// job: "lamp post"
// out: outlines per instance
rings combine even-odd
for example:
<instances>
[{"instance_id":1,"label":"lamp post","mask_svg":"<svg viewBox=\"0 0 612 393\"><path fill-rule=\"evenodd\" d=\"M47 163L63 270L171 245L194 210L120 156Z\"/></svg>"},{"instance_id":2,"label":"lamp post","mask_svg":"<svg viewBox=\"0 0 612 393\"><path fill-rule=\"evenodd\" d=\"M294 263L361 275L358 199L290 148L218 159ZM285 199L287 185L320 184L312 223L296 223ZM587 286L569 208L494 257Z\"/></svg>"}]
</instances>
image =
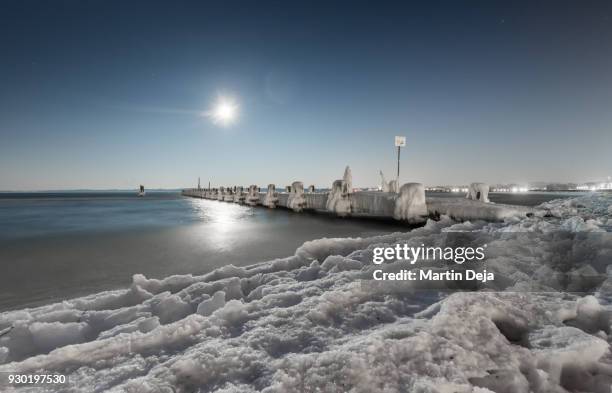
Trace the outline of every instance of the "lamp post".
<instances>
[{"instance_id":1,"label":"lamp post","mask_svg":"<svg viewBox=\"0 0 612 393\"><path fill-rule=\"evenodd\" d=\"M401 147L405 147L406 143L406 137L404 136L395 136L395 145L397 148L397 176L396 178L398 190L399 190L399 185L400 165L400 153Z\"/></svg>"}]
</instances>

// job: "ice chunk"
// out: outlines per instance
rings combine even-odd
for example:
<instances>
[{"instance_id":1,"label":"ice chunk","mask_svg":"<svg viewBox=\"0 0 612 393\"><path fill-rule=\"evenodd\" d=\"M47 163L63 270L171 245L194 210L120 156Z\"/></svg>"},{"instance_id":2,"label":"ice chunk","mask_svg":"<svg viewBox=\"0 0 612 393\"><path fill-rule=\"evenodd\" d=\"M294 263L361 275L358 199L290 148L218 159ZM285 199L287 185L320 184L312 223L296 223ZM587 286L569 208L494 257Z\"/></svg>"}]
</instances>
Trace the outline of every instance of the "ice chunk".
<instances>
[{"instance_id":1,"label":"ice chunk","mask_svg":"<svg viewBox=\"0 0 612 393\"><path fill-rule=\"evenodd\" d=\"M208 316L218 309L219 309L225 305L225 292L221 291L218 291L214 293L213 297L205 300L200 303L197 308L197 313L204 316Z\"/></svg>"},{"instance_id":2,"label":"ice chunk","mask_svg":"<svg viewBox=\"0 0 612 393\"><path fill-rule=\"evenodd\" d=\"M161 323L164 324L174 322L185 317L193 312L192 308L189 304L185 302L177 295L172 295L168 292L157 295L151 302L151 308L154 314L158 316Z\"/></svg>"},{"instance_id":3,"label":"ice chunk","mask_svg":"<svg viewBox=\"0 0 612 393\"><path fill-rule=\"evenodd\" d=\"M225 324L232 327L236 327L244 322L248 319L248 315L247 308L243 302L238 300L230 300L221 308L215 311L213 315L223 320Z\"/></svg>"},{"instance_id":4,"label":"ice chunk","mask_svg":"<svg viewBox=\"0 0 612 393\"><path fill-rule=\"evenodd\" d=\"M425 198L425 193L423 185L419 183L407 183L402 186L399 195L395 202L394 219L406 221L412 223L425 222L428 214Z\"/></svg>"}]
</instances>

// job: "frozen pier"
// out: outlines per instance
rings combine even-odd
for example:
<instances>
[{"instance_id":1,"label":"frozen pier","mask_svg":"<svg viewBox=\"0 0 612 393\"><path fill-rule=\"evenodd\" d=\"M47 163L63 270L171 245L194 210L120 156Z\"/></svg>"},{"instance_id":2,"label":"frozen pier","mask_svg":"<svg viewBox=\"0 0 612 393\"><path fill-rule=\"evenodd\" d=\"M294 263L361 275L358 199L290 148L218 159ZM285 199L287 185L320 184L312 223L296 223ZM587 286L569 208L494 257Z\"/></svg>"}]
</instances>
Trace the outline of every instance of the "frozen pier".
<instances>
[{"instance_id":1,"label":"frozen pier","mask_svg":"<svg viewBox=\"0 0 612 393\"><path fill-rule=\"evenodd\" d=\"M334 181L330 190L318 191L312 186L305 190L302 182L297 181L279 191L272 183L264 191L254 184L247 188L239 186L204 189L184 189L181 194L190 197L199 198L271 208L287 208L296 212L309 211L323 212L343 217L348 216L382 218L392 218L414 224L424 222L428 218L438 218L444 214L460 221L471 220L501 221L513 217L526 217L535 214L536 210L530 207L491 203L488 199L488 185L481 183L473 183L466 198L430 197L426 199L423 185L419 183L407 183L398 188L396 184L380 187L386 191L354 191L352 185L352 174L347 166L343 179Z\"/></svg>"}]
</instances>

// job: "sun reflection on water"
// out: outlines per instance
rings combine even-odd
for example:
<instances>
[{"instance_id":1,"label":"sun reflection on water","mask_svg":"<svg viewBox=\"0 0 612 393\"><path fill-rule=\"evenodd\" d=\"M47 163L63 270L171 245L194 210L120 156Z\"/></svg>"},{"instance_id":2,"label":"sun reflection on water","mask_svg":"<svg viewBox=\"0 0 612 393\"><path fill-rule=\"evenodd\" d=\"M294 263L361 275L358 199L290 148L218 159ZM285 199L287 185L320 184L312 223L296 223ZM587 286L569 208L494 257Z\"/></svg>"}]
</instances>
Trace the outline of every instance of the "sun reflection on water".
<instances>
[{"instance_id":1,"label":"sun reflection on water","mask_svg":"<svg viewBox=\"0 0 612 393\"><path fill-rule=\"evenodd\" d=\"M198 221L205 222L207 228L206 232L208 240L215 242L218 247L230 246L226 242L230 232L238 229L245 224L245 220L249 217L253 215L253 209L247 206L231 203L207 200L203 199L190 199L195 213L198 217Z\"/></svg>"}]
</instances>

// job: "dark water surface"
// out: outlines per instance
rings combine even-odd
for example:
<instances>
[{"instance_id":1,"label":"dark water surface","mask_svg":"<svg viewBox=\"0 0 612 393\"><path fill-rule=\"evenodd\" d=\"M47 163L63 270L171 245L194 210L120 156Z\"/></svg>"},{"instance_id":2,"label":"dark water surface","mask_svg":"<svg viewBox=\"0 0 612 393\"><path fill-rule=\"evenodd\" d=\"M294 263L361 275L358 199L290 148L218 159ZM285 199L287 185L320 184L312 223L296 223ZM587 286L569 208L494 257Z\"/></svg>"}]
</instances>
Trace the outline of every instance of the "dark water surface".
<instances>
[{"instance_id":1,"label":"dark water surface","mask_svg":"<svg viewBox=\"0 0 612 393\"><path fill-rule=\"evenodd\" d=\"M252 208L235 204L181 197L178 193L158 192L139 198L133 193L0 194L0 310L36 305L130 285L132 274L141 273L149 277L159 278L174 274L202 274L225 264L246 265L291 255L306 241L324 237L354 237L409 230L407 226L392 221L386 222L335 218L323 215L296 213L283 209Z\"/></svg>"},{"instance_id":2,"label":"dark water surface","mask_svg":"<svg viewBox=\"0 0 612 393\"><path fill-rule=\"evenodd\" d=\"M399 222L334 218L330 216L304 213L299 214L283 209L252 208L235 204L181 197L178 193L150 192L143 198L136 197L134 193L109 192L95 193L0 193L0 311L51 302L129 285L133 274L141 273L149 277L159 278L174 274L202 274L225 264L246 265L291 255L306 241L324 237L362 237L411 229ZM550 194L491 195L491 201L534 205L563 195Z\"/></svg>"}]
</instances>

